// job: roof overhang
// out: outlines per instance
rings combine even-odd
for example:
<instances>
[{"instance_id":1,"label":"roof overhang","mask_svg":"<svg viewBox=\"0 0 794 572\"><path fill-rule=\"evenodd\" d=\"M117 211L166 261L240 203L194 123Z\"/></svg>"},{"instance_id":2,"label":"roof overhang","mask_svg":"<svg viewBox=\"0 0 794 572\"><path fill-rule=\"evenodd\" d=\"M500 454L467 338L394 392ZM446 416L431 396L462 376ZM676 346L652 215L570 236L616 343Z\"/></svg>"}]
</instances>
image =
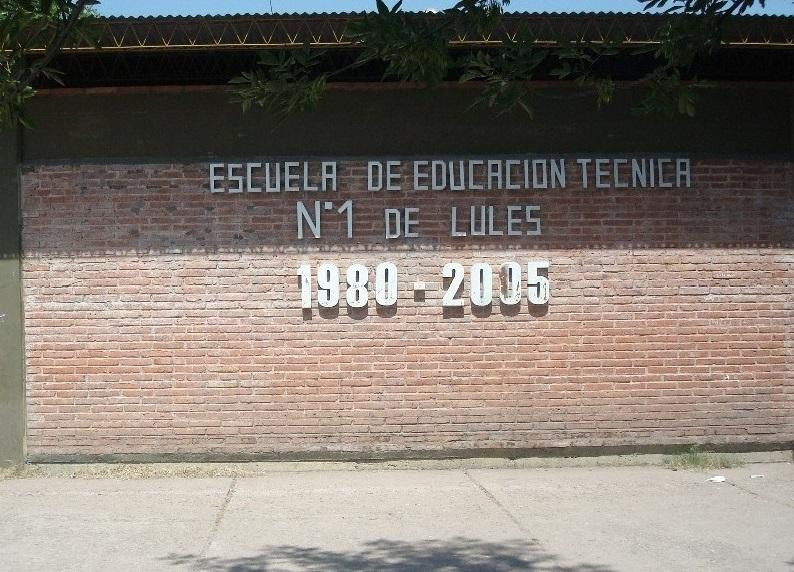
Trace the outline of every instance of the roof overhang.
<instances>
[{"instance_id":1,"label":"roof overhang","mask_svg":"<svg viewBox=\"0 0 794 572\"><path fill-rule=\"evenodd\" d=\"M363 17L363 13L330 13L324 14L256 15L237 15L190 17L96 18L94 35L98 40L96 45L83 44L72 49L78 51L216 50L223 49L274 49L305 46L324 48L349 48L355 46L346 32L350 23ZM459 35L452 40L452 45L467 47L496 46L508 38L515 38L520 29L525 29L539 45L553 45L560 40L598 42L608 40L618 40L629 46L638 46L656 42L656 32L669 16L658 14L598 13L509 13L504 15L491 34L473 36ZM727 46L744 47L794 48L794 17L770 16L743 16L728 19L725 28L725 41ZM428 18L438 17L427 13Z\"/></svg>"}]
</instances>

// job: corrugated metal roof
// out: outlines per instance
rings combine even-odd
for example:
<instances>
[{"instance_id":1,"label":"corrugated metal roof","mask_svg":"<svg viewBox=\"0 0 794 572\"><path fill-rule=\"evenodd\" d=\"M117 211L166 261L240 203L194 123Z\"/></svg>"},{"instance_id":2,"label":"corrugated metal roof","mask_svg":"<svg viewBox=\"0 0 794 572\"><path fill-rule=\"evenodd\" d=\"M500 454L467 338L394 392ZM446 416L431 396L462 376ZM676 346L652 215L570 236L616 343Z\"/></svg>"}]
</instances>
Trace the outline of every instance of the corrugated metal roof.
<instances>
[{"instance_id":1,"label":"corrugated metal roof","mask_svg":"<svg viewBox=\"0 0 794 572\"><path fill-rule=\"evenodd\" d=\"M98 20L140 20L163 19L193 19L250 18L292 18L296 17L309 18L338 17L358 17L373 12L361 11L353 12L291 12L269 13L239 13L179 15L116 16L112 15L98 16ZM582 17L598 16L617 17L625 16L646 17L666 16L661 12L621 11L596 11L582 12L560 11L533 12L525 11L507 11L503 14L507 17L521 16L540 17L550 16L555 17L569 17L573 16ZM785 18L794 19L794 15L764 14L752 14L739 17L744 19L757 18ZM424 12L412 12L422 14L431 14L436 12L429 10Z\"/></svg>"},{"instance_id":2,"label":"corrugated metal roof","mask_svg":"<svg viewBox=\"0 0 794 572\"><path fill-rule=\"evenodd\" d=\"M258 49L294 47L308 44L312 46L344 48L354 46L345 32L349 23L365 13L295 13L291 14L234 14L202 17L184 16L166 16L127 18L99 17L95 23L98 46L80 45L73 51L116 51ZM524 26L539 44L554 45L559 39L596 41L619 40L629 45L640 45L654 42L657 29L667 16L659 14L598 12L590 13L506 13L497 28L487 36L458 36L451 42L458 47L497 45L507 38L513 37ZM794 17L762 15L730 18L727 23L725 39L730 46L787 48L794 46Z\"/></svg>"}]
</instances>

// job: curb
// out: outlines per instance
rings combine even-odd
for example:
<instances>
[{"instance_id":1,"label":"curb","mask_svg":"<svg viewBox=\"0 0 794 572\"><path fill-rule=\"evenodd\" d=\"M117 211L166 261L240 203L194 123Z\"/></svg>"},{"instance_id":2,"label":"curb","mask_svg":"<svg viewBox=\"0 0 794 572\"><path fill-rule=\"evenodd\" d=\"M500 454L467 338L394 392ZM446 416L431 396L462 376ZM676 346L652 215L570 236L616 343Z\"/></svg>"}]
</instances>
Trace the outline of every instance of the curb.
<instances>
[{"instance_id":1,"label":"curb","mask_svg":"<svg viewBox=\"0 0 794 572\"><path fill-rule=\"evenodd\" d=\"M427 460L403 460L360 462L330 461L287 461L224 463L187 463L113 464L104 463L88 464L29 464L14 468L0 469L0 479L46 479L51 478L102 479L206 478L254 477L274 473L335 471L461 470L470 469L527 469L665 466L675 457L661 454L634 454L588 457L530 457L517 459L499 458L474 458ZM794 461L794 453L789 450L735 453L726 455L719 453L703 453L703 455L714 458L727 456L739 464L770 463L789 463Z\"/></svg>"}]
</instances>

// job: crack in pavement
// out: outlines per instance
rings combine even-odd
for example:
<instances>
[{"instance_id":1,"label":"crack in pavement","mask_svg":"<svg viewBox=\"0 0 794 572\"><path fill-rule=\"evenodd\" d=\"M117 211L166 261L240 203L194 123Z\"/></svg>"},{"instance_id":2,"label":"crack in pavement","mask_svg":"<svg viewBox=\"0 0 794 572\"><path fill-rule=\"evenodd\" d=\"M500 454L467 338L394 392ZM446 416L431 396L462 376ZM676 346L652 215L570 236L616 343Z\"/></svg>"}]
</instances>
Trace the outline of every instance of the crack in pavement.
<instances>
[{"instance_id":1,"label":"crack in pavement","mask_svg":"<svg viewBox=\"0 0 794 572\"><path fill-rule=\"evenodd\" d=\"M222 521L236 489L237 477L233 477L226 494L222 505L214 522L207 540L201 551L200 556L202 560L206 559L208 552L214 543Z\"/></svg>"},{"instance_id":2,"label":"crack in pavement","mask_svg":"<svg viewBox=\"0 0 794 572\"><path fill-rule=\"evenodd\" d=\"M771 498L747 488L741 485L728 481L727 484L748 494L754 497L770 502L774 504L778 504L784 506L788 508L794 509L794 504L788 503L784 501L777 499Z\"/></svg>"},{"instance_id":3,"label":"crack in pavement","mask_svg":"<svg viewBox=\"0 0 794 572\"><path fill-rule=\"evenodd\" d=\"M500 509L519 530L522 533L534 542L538 542L538 539L534 538L529 531L508 508L503 505L491 492L471 475L468 469L462 471L472 483L494 504Z\"/></svg>"}]
</instances>

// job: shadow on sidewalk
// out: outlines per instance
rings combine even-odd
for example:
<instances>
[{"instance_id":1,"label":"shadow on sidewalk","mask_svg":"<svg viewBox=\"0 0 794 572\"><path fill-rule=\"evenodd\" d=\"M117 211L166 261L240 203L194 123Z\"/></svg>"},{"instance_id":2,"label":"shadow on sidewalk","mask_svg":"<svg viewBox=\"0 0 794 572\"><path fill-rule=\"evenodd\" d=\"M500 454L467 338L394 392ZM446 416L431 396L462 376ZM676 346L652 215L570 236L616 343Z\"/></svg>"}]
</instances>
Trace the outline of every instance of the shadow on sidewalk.
<instances>
[{"instance_id":1,"label":"shadow on sidewalk","mask_svg":"<svg viewBox=\"0 0 794 572\"><path fill-rule=\"evenodd\" d=\"M459 537L449 540L434 540L413 542L380 540L365 543L358 549L339 551L311 547L277 546L264 548L259 554L240 557L203 557L196 555L170 555L162 559L173 565L205 570L243 572L295 569L312 571L343 570L375 570L389 572L417 570L443 570L453 572L532 570L550 570L566 572L611 572L612 568L591 564L564 565L558 557L544 552L537 543L519 540L500 542L486 542Z\"/></svg>"}]
</instances>

